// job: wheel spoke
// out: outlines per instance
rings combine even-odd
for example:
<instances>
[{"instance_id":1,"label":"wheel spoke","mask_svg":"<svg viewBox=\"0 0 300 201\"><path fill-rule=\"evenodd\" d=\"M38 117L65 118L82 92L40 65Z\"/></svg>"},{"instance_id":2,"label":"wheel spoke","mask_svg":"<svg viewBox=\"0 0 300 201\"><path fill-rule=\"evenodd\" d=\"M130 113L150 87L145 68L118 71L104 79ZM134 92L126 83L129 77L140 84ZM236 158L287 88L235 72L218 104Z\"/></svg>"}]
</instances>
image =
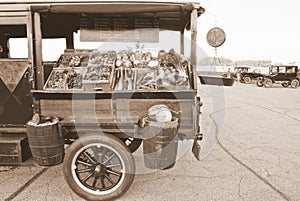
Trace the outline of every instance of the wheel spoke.
<instances>
[{"instance_id":1,"label":"wheel spoke","mask_svg":"<svg viewBox=\"0 0 300 201\"><path fill-rule=\"evenodd\" d=\"M115 155L116 154L112 154L109 158L104 161L103 164L104 165L112 159Z\"/></svg>"},{"instance_id":2,"label":"wheel spoke","mask_svg":"<svg viewBox=\"0 0 300 201\"><path fill-rule=\"evenodd\" d=\"M104 177L101 177L100 179L102 188L105 189L106 188L104 180Z\"/></svg>"},{"instance_id":3,"label":"wheel spoke","mask_svg":"<svg viewBox=\"0 0 300 201\"><path fill-rule=\"evenodd\" d=\"M77 162L83 165L90 167L92 167L92 164L79 160L77 160Z\"/></svg>"},{"instance_id":4,"label":"wheel spoke","mask_svg":"<svg viewBox=\"0 0 300 201\"><path fill-rule=\"evenodd\" d=\"M111 170L107 169L106 171L109 173L119 177L121 176L121 173Z\"/></svg>"},{"instance_id":5,"label":"wheel spoke","mask_svg":"<svg viewBox=\"0 0 300 201\"><path fill-rule=\"evenodd\" d=\"M85 168L87 169L82 169L77 171L77 173L84 173L92 171L92 169L90 168Z\"/></svg>"},{"instance_id":6,"label":"wheel spoke","mask_svg":"<svg viewBox=\"0 0 300 201\"><path fill-rule=\"evenodd\" d=\"M113 164L111 165L106 165L106 168L112 168L117 167L122 165L120 164Z\"/></svg>"},{"instance_id":7,"label":"wheel spoke","mask_svg":"<svg viewBox=\"0 0 300 201\"><path fill-rule=\"evenodd\" d=\"M90 173L87 177L82 180L82 183L84 183L93 176L93 173Z\"/></svg>"},{"instance_id":8,"label":"wheel spoke","mask_svg":"<svg viewBox=\"0 0 300 201\"><path fill-rule=\"evenodd\" d=\"M105 175L105 179L106 177L108 181L113 185L117 184L106 174Z\"/></svg>"},{"instance_id":9,"label":"wheel spoke","mask_svg":"<svg viewBox=\"0 0 300 201\"><path fill-rule=\"evenodd\" d=\"M88 159L89 160L94 164L96 163L94 159L85 151L84 154Z\"/></svg>"},{"instance_id":10,"label":"wheel spoke","mask_svg":"<svg viewBox=\"0 0 300 201\"><path fill-rule=\"evenodd\" d=\"M92 150L95 152L93 153L97 153L94 155L97 155L97 161L101 163L102 163L102 162L104 159L104 157L107 151L106 151L104 147L102 147L98 148L96 151L96 149Z\"/></svg>"},{"instance_id":11,"label":"wheel spoke","mask_svg":"<svg viewBox=\"0 0 300 201\"><path fill-rule=\"evenodd\" d=\"M97 176L95 176L92 184L92 187L95 189L97 181L99 177Z\"/></svg>"}]
</instances>

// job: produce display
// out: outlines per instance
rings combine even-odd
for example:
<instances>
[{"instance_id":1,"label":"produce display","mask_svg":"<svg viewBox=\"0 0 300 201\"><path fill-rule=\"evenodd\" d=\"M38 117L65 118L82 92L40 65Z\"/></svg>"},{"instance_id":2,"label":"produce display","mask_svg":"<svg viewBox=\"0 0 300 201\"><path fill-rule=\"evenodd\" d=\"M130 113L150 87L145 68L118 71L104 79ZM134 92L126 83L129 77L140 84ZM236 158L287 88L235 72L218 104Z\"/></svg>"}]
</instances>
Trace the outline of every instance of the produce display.
<instances>
[{"instance_id":1,"label":"produce display","mask_svg":"<svg viewBox=\"0 0 300 201\"><path fill-rule=\"evenodd\" d=\"M165 89L163 88L171 89L174 87L188 87L188 77L186 73L187 69L188 62L182 55L178 54L172 49L168 52L163 51L165 50L160 50L158 53L157 59L149 62L149 65L157 60L158 66L149 72L144 73L137 81L137 86L140 88L144 88Z\"/></svg>"},{"instance_id":2,"label":"produce display","mask_svg":"<svg viewBox=\"0 0 300 201\"><path fill-rule=\"evenodd\" d=\"M112 51L104 52L95 51L91 53L88 63L87 68L86 74L85 72L84 80L96 81L101 80L109 80L112 69L115 64L116 56L116 51Z\"/></svg>"},{"instance_id":3,"label":"produce display","mask_svg":"<svg viewBox=\"0 0 300 201\"><path fill-rule=\"evenodd\" d=\"M172 49L168 52L161 50L157 51L151 50L145 50L142 48L138 48L134 50L123 50L118 52L112 51L97 51L89 52L85 55L74 55L70 54L66 55L62 55L57 63L57 67L54 68L44 88L47 89L56 89L60 90L73 89L84 89L83 85L86 83L109 83L112 90L127 90L150 89L157 89L157 90L178 88L183 89L188 89L189 87L187 72L188 62L186 58L182 55L177 53Z\"/></svg>"},{"instance_id":4,"label":"produce display","mask_svg":"<svg viewBox=\"0 0 300 201\"><path fill-rule=\"evenodd\" d=\"M89 56L87 55L76 55L62 54L57 63L57 67L63 68L70 67L83 67L87 65L89 58Z\"/></svg>"},{"instance_id":5,"label":"produce display","mask_svg":"<svg viewBox=\"0 0 300 201\"><path fill-rule=\"evenodd\" d=\"M81 89L82 87L82 78L83 78L82 74L81 74L77 72L73 69L66 69L62 70L61 69L57 70L53 70L52 73L49 78L48 81L45 86L45 89L55 89L59 90L74 89Z\"/></svg>"}]
</instances>

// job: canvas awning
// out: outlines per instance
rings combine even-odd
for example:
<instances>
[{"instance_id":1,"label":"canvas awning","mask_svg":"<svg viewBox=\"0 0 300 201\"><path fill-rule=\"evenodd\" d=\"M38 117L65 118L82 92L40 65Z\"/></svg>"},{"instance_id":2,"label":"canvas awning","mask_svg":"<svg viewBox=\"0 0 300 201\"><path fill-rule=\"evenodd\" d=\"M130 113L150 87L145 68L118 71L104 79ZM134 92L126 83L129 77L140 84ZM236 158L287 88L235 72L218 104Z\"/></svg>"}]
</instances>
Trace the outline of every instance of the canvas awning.
<instances>
[{"instance_id":1,"label":"canvas awning","mask_svg":"<svg viewBox=\"0 0 300 201\"><path fill-rule=\"evenodd\" d=\"M154 17L160 19L160 28L165 29L176 31L180 31L187 27L190 20L190 14L192 10L196 7L198 11L199 15L204 12L204 9L197 4L189 2L166 2L162 1L158 2L154 1L150 2L146 1L141 2L133 1L110 1L86 2L82 1L79 3L75 2L71 3L55 3L35 4L31 5L31 10L35 12L46 13L63 13L67 14L76 13L89 13L109 15L115 15L119 14L123 16L142 17Z\"/></svg>"}]
</instances>

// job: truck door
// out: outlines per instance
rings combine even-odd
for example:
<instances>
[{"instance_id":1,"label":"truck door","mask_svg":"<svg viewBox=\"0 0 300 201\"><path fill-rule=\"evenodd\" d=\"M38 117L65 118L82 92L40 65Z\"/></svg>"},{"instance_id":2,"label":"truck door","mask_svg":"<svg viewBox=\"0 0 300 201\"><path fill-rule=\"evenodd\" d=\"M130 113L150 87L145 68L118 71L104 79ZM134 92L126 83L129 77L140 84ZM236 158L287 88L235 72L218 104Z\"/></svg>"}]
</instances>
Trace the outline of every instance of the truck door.
<instances>
[{"instance_id":1,"label":"truck door","mask_svg":"<svg viewBox=\"0 0 300 201\"><path fill-rule=\"evenodd\" d=\"M31 57L29 49L31 49L30 42L31 40L28 39L29 15L25 12L12 13L8 12L0 12L0 128L10 126L8 125L25 124L32 116L32 99L30 93L31 87L29 70ZM12 54L11 49L16 49L21 52L25 52L25 56L22 58L11 58ZM15 39L20 38L25 41L24 45L16 44L16 48L10 47L11 40Z\"/></svg>"}]
</instances>

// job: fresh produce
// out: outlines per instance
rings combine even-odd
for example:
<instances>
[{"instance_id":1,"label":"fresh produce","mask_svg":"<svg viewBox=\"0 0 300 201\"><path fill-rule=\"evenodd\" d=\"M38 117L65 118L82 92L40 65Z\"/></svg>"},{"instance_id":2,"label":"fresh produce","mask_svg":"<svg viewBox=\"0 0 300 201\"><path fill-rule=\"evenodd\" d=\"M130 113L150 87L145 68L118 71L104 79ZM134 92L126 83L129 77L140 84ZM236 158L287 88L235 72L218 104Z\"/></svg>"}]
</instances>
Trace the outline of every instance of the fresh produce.
<instances>
[{"instance_id":1,"label":"fresh produce","mask_svg":"<svg viewBox=\"0 0 300 201\"><path fill-rule=\"evenodd\" d=\"M64 70L54 70L51 75L47 83L45 88L48 89L56 89L60 90L71 89L81 89L82 87L82 80L83 76L79 73L76 72L72 69L68 70L66 69Z\"/></svg>"},{"instance_id":2,"label":"fresh produce","mask_svg":"<svg viewBox=\"0 0 300 201\"><path fill-rule=\"evenodd\" d=\"M81 74L77 73L74 71L70 71L67 75L67 79L66 83L68 87L68 89L81 89L82 87L82 82L83 76Z\"/></svg>"},{"instance_id":3,"label":"fresh produce","mask_svg":"<svg viewBox=\"0 0 300 201\"><path fill-rule=\"evenodd\" d=\"M162 65L167 66L171 66L178 70L179 69L183 71L186 70L188 63L187 59L182 55L177 53L176 53L174 49L172 49L168 52L166 52L163 50L159 51L158 55L158 59L161 64Z\"/></svg>"},{"instance_id":4,"label":"fresh produce","mask_svg":"<svg viewBox=\"0 0 300 201\"><path fill-rule=\"evenodd\" d=\"M116 53L115 51L111 51L105 52L94 51L91 55L88 64L86 73L84 77L84 80L94 81L101 80L109 80L112 68L115 64L116 57Z\"/></svg>"},{"instance_id":5,"label":"fresh produce","mask_svg":"<svg viewBox=\"0 0 300 201\"><path fill-rule=\"evenodd\" d=\"M58 62L58 67L62 68L65 67L82 67L86 66L86 61L88 57L86 56L80 55L71 55L63 54L60 58Z\"/></svg>"},{"instance_id":6,"label":"fresh produce","mask_svg":"<svg viewBox=\"0 0 300 201\"><path fill-rule=\"evenodd\" d=\"M171 89L175 87L189 87L187 72L188 62L186 58L182 55L177 53L172 49L168 52L161 50L158 52L138 48L134 50L122 50L117 53L114 51L94 51L84 56L74 55L70 53L61 56L58 63L61 68L66 70L54 70L45 88L52 89L82 89L82 81L92 82L105 81L109 82L112 89L119 90L150 89L154 89L158 90L163 89ZM75 71L79 65L83 71ZM73 71L67 68L73 67Z\"/></svg>"},{"instance_id":7,"label":"fresh produce","mask_svg":"<svg viewBox=\"0 0 300 201\"><path fill-rule=\"evenodd\" d=\"M154 69L140 75L140 77L137 81L137 84L138 88L143 89L161 89L168 88L170 89L175 86L188 87L188 78L185 72L180 69L176 69L175 67L171 66L162 66L158 68L158 70Z\"/></svg>"},{"instance_id":8,"label":"fresh produce","mask_svg":"<svg viewBox=\"0 0 300 201\"><path fill-rule=\"evenodd\" d=\"M149 67L149 63L155 59L152 56L151 52L147 51L149 52L142 52L136 51L131 55L131 59L134 65L134 67Z\"/></svg>"}]
</instances>

